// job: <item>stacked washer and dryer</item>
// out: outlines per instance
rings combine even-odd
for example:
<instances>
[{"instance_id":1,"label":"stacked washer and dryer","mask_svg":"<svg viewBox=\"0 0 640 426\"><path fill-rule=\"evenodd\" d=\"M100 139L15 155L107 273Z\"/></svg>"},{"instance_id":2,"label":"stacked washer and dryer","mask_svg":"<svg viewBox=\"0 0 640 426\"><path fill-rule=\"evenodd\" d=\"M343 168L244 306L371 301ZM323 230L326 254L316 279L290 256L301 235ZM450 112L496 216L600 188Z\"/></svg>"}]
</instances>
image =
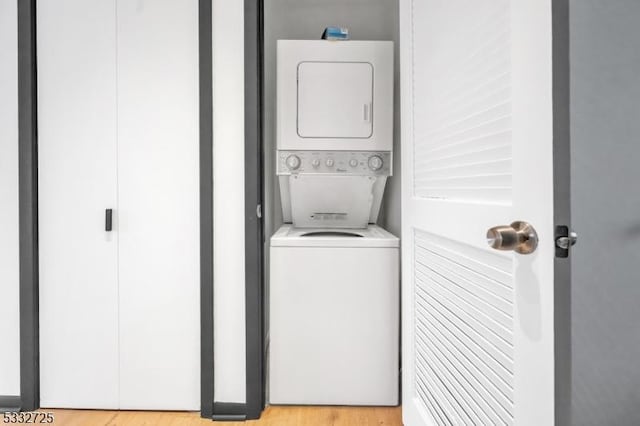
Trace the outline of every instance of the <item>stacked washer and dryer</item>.
<instances>
[{"instance_id":1,"label":"stacked washer and dryer","mask_svg":"<svg viewBox=\"0 0 640 426\"><path fill-rule=\"evenodd\" d=\"M399 240L376 224L387 178L392 175L393 117L393 43L384 41L279 40L277 46L277 174L279 178L284 224L271 238L270 287L269 398L270 404L397 405L399 385Z\"/></svg>"}]
</instances>

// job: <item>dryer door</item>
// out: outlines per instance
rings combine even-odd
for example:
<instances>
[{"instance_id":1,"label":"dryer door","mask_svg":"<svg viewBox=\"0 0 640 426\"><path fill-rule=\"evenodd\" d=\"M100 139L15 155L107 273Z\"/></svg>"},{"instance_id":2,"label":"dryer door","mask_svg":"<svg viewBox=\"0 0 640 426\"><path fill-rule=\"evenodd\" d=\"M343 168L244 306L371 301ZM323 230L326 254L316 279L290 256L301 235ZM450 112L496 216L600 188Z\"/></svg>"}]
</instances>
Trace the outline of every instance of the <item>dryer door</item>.
<instances>
[{"instance_id":1,"label":"dryer door","mask_svg":"<svg viewBox=\"0 0 640 426\"><path fill-rule=\"evenodd\" d=\"M303 138L371 138L373 131L372 109L373 105L373 68L370 63L360 62L303 62L298 65L298 87L297 130L299 136Z\"/></svg>"},{"instance_id":2,"label":"dryer door","mask_svg":"<svg viewBox=\"0 0 640 426\"><path fill-rule=\"evenodd\" d=\"M394 64L393 43L388 41L365 41L331 42L324 40L277 40L277 122L276 131L277 149L282 150L307 151L312 150L343 151L391 151L393 147Z\"/></svg>"}]
</instances>

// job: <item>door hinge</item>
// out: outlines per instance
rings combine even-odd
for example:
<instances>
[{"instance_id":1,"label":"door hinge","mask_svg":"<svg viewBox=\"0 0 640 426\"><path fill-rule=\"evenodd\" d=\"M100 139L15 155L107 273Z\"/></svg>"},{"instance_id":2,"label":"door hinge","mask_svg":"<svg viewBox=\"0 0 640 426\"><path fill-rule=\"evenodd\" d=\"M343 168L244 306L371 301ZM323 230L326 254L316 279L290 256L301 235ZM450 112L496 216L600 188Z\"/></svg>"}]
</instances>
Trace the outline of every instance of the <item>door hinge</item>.
<instances>
[{"instance_id":1,"label":"door hinge","mask_svg":"<svg viewBox=\"0 0 640 426\"><path fill-rule=\"evenodd\" d=\"M257 217L261 219L262 217L262 209L261 204L258 204L256 209L256 213Z\"/></svg>"},{"instance_id":2,"label":"door hinge","mask_svg":"<svg viewBox=\"0 0 640 426\"><path fill-rule=\"evenodd\" d=\"M577 241L578 236L576 232L572 231L566 226L557 226L555 233L555 247L556 257L561 258L568 258L569 256L571 247L575 245Z\"/></svg>"}]
</instances>

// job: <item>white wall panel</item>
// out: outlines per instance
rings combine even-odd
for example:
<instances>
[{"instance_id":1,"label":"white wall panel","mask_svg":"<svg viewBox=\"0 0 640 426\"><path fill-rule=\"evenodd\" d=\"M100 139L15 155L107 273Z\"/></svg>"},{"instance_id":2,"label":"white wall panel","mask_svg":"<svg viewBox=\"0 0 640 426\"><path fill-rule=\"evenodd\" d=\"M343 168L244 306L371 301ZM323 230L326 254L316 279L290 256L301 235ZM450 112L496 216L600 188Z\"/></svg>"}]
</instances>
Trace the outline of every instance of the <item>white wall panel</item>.
<instances>
[{"instance_id":1,"label":"white wall panel","mask_svg":"<svg viewBox=\"0 0 640 426\"><path fill-rule=\"evenodd\" d=\"M222 402L245 402L246 397L245 344L245 323L244 186L244 11L243 1L213 0L212 23L213 33L213 108L214 238L214 324L215 400Z\"/></svg>"},{"instance_id":2,"label":"white wall panel","mask_svg":"<svg viewBox=\"0 0 640 426\"><path fill-rule=\"evenodd\" d=\"M18 207L18 97L17 64L17 2L12 0L0 0L0 7L0 304L0 335L2 339L0 346L0 395L20 395L19 358L19 262Z\"/></svg>"}]
</instances>

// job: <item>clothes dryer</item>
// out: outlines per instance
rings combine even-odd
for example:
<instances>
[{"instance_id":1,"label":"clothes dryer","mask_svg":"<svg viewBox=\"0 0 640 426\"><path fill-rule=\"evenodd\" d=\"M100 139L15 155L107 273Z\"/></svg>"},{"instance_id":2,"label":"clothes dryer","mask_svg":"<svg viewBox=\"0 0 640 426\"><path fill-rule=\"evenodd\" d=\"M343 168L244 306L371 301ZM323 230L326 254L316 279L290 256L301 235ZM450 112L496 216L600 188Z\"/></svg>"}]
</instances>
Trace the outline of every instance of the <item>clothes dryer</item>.
<instances>
[{"instance_id":1,"label":"clothes dryer","mask_svg":"<svg viewBox=\"0 0 640 426\"><path fill-rule=\"evenodd\" d=\"M387 41L277 40L277 151L276 170L279 180L284 222L298 227L331 228L366 228L367 224L377 222L386 181L392 174L393 126L393 42Z\"/></svg>"}]
</instances>

